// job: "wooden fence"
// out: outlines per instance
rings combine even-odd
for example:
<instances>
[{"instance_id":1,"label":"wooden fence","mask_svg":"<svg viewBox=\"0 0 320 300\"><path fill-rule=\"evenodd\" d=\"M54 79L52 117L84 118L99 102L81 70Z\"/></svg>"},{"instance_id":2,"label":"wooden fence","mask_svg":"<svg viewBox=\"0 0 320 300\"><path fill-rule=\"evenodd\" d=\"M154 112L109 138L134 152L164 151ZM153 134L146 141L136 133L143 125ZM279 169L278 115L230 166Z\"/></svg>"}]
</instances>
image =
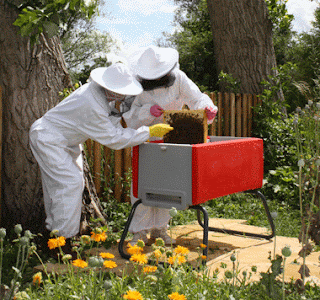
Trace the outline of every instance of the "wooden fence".
<instances>
[{"instance_id":1,"label":"wooden fence","mask_svg":"<svg viewBox=\"0 0 320 300\"><path fill-rule=\"evenodd\" d=\"M104 190L110 191L119 202L130 201L130 190L128 182L130 182L131 154L131 148L120 150L112 150L93 141L89 140L86 143L87 154L97 192L101 198ZM257 95L244 94L222 93L212 93L209 95L214 104L218 107L218 113L214 123L209 126L209 135L224 136L247 137L251 136L254 114L252 108L262 103L260 99Z\"/></svg>"}]
</instances>

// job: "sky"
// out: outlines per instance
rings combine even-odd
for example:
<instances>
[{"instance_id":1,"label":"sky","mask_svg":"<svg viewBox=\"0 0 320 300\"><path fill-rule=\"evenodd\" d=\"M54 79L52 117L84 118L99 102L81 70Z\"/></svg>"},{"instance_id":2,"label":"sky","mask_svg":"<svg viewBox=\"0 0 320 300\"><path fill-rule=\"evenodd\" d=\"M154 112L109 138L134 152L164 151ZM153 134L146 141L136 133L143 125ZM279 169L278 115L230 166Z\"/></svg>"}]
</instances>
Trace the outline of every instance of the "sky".
<instances>
[{"instance_id":1,"label":"sky","mask_svg":"<svg viewBox=\"0 0 320 300\"><path fill-rule=\"evenodd\" d=\"M118 60L118 56L126 56L133 52L137 48L154 44L157 39L161 38L163 32L173 33L174 29L173 22L176 7L173 0L104 0L105 3L102 9L102 15L97 19L98 30L108 32L115 39L120 50L114 50L115 54L109 55L108 58L112 61ZM294 15L295 19L293 22L293 30L300 32L307 31L311 28L311 21L314 19L313 14L314 10L318 5L316 1L304 0L288 0L287 5L288 12Z\"/></svg>"}]
</instances>

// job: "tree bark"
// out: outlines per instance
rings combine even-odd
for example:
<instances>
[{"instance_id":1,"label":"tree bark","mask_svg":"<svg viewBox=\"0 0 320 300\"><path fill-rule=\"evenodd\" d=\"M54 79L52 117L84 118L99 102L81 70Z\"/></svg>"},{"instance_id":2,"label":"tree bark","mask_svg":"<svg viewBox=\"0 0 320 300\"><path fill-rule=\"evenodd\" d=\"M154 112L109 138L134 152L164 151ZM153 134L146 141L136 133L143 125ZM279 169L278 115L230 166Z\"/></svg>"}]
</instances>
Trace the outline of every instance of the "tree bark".
<instances>
[{"instance_id":1,"label":"tree bark","mask_svg":"<svg viewBox=\"0 0 320 300\"><path fill-rule=\"evenodd\" d=\"M73 87L66 67L58 36L48 40L43 34L40 38L40 43L32 47L28 38L21 37L16 26L12 25L19 12L6 1L0 0L0 84L3 89L3 130L2 181L1 226L9 228L19 223L26 229L30 229L33 233L42 232L45 216L42 194L41 178L38 165L32 154L29 144L29 130L33 122L58 103L61 99L59 92L68 87ZM23 1L14 1L18 3Z\"/></svg>"},{"instance_id":2,"label":"tree bark","mask_svg":"<svg viewBox=\"0 0 320 300\"><path fill-rule=\"evenodd\" d=\"M276 67L276 61L272 38L272 23L268 16L268 9L265 0L242 0L238 1L222 0L207 0L208 9L210 17L214 43L214 50L218 72L222 71L241 81L240 93L261 94L263 88L260 84L262 80L269 80L268 75L276 75L276 71L272 69ZM220 91L225 91L225 86L222 85Z\"/></svg>"}]
</instances>

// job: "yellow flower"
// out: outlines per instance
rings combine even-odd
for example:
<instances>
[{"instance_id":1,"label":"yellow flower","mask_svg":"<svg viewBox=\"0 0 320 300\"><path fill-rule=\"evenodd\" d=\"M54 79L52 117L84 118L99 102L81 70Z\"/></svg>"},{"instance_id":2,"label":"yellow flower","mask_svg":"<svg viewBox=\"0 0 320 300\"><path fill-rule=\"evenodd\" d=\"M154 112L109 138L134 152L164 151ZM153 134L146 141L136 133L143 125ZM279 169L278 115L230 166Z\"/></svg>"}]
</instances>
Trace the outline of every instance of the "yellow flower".
<instances>
[{"instance_id":1,"label":"yellow flower","mask_svg":"<svg viewBox=\"0 0 320 300\"><path fill-rule=\"evenodd\" d=\"M159 259L162 255L161 251L158 249L153 252L153 253L156 259Z\"/></svg>"},{"instance_id":2,"label":"yellow flower","mask_svg":"<svg viewBox=\"0 0 320 300\"><path fill-rule=\"evenodd\" d=\"M186 262L186 260L185 256L178 256L178 264L181 264Z\"/></svg>"},{"instance_id":3,"label":"yellow flower","mask_svg":"<svg viewBox=\"0 0 320 300\"><path fill-rule=\"evenodd\" d=\"M180 294L176 292L173 293L169 295L168 296L169 299L172 300L186 300L186 297L182 294Z\"/></svg>"},{"instance_id":4,"label":"yellow flower","mask_svg":"<svg viewBox=\"0 0 320 300\"><path fill-rule=\"evenodd\" d=\"M129 243L129 246L127 250L127 251L130 255L137 254L141 254L143 250L144 249L136 245L132 246Z\"/></svg>"},{"instance_id":5,"label":"yellow flower","mask_svg":"<svg viewBox=\"0 0 320 300\"><path fill-rule=\"evenodd\" d=\"M109 260L105 260L103 264L105 268L112 269L117 267L117 264L113 261Z\"/></svg>"},{"instance_id":6,"label":"yellow flower","mask_svg":"<svg viewBox=\"0 0 320 300\"><path fill-rule=\"evenodd\" d=\"M102 258L109 259L113 259L115 256L113 254L109 253L107 253L101 252L100 255Z\"/></svg>"},{"instance_id":7,"label":"yellow flower","mask_svg":"<svg viewBox=\"0 0 320 300\"><path fill-rule=\"evenodd\" d=\"M136 262L140 264L146 264L148 261L147 256L144 254L135 254L130 257L130 261Z\"/></svg>"},{"instance_id":8,"label":"yellow flower","mask_svg":"<svg viewBox=\"0 0 320 300\"><path fill-rule=\"evenodd\" d=\"M37 285L39 286L42 281L42 274L43 273L40 272L36 273L33 277L33 285Z\"/></svg>"},{"instance_id":9,"label":"yellow flower","mask_svg":"<svg viewBox=\"0 0 320 300\"><path fill-rule=\"evenodd\" d=\"M50 250L54 249L58 247L64 246L66 242L65 237L60 236L62 237L52 238L54 239L49 239L48 244L48 246Z\"/></svg>"},{"instance_id":10,"label":"yellow flower","mask_svg":"<svg viewBox=\"0 0 320 300\"><path fill-rule=\"evenodd\" d=\"M140 293L140 292L132 290L128 290L130 291L126 291L128 292L124 295L123 296L124 299L133 300L143 300L143 298L141 294Z\"/></svg>"},{"instance_id":11,"label":"yellow flower","mask_svg":"<svg viewBox=\"0 0 320 300\"><path fill-rule=\"evenodd\" d=\"M103 231L100 233L91 232L91 239L97 242L102 242L100 241L104 242L106 240L107 236L105 231Z\"/></svg>"},{"instance_id":12,"label":"yellow flower","mask_svg":"<svg viewBox=\"0 0 320 300\"><path fill-rule=\"evenodd\" d=\"M155 266L147 266L143 268L143 272L146 273L151 273L156 271L157 269L157 267Z\"/></svg>"},{"instance_id":13,"label":"yellow flower","mask_svg":"<svg viewBox=\"0 0 320 300\"><path fill-rule=\"evenodd\" d=\"M188 248L184 247L179 245L180 246L177 246L174 250L175 253L178 254L185 255L189 253L190 252Z\"/></svg>"},{"instance_id":14,"label":"yellow flower","mask_svg":"<svg viewBox=\"0 0 320 300\"><path fill-rule=\"evenodd\" d=\"M207 247L205 244L201 243L200 246L203 250L204 249Z\"/></svg>"},{"instance_id":15,"label":"yellow flower","mask_svg":"<svg viewBox=\"0 0 320 300\"><path fill-rule=\"evenodd\" d=\"M172 265L176 263L179 265L186 262L186 258L185 257L180 255L178 256L175 255L168 258L168 263Z\"/></svg>"},{"instance_id":16,"label":"yellow flower","mask_svg":"<svg viewBox=\"0 0 320 300\"><path fill-rule=\"evenodd\" d=\"M88 266L88 263L83 260L79 259L74 260L72 263L75 267L76 266L82 268L84 268Z\"/></svg>"}]
</instances>

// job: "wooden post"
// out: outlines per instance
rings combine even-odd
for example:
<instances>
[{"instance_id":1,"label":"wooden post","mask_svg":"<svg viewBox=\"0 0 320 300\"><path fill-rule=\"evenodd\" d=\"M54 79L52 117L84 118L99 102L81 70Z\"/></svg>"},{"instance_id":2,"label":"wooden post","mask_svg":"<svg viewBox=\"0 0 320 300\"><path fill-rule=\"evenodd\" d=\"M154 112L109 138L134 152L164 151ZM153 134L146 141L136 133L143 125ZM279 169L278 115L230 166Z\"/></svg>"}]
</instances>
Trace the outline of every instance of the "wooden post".
<instances>
[{"instance_id":1,"label":"wooden post","mask_svg":"<svg viewBox=\"0 0 320 300\"><path fill-rule=\"evenodd\" d=\"M218 136L222 136L222 121L223 111L222 98L222 94L220 91L218 94Z\"/></svg>"},{"instance_id":2,"label":"wooden post","mask_svg":"<svg viewBox=\"0 0 320 300\"><path fill-rule=\"evenodd\" d=\"M230 102L229 100L230 94L225 92L224 95L223 103L224 109L224 134L222 135L226 136L229 136L230 134Z\"/></svg>"},{"instance_id":3,"label":"wooden post","mask_svg":"<svg viewBox=\"0 0 320 300\"><path fill-rule=\"evenodd\" d=\"M1 223L1 218L2 212L1 214L2 196L1 192L2 186L2 152L2 118L2 89L0 85L0 225Z\"/></svg>"},{"instance_id":4,"label":"wooden post","mask_svg":"<svg viewBox=\"0 0 320 300\"><path fill-rule=\"evenodd\" d=\"M230 130L230 134L231 136L235 136L235 117L236 113L235 108L235 95L236 94L232 93L230 95L230 126L231 126Z\"/></svg>"},{"instance_id":5,"label":"wooden post","mask_svg":"<svg viewBox=\"0 0 320 300\"><path fill-rule=\"evenodd\" d=\"M93 155L94 153L93 162L93 166L94 182L97 194L100 198L101 194L101 146L98 142L94 141L93 144Z\"/></svg>"},{"instance_id":6,"label":"wooden post","mask_svg":"<svg viewBox=\"0 0 320 300\"><path fill-rule=\"evenodd\" d=\"M251 137L252 135L252 115L253 117L252 110L252 102L253 104L252 94L249 94L248 97L248 136Z\"/></svg>"},{"instance_id":7,"label":"wooden post","mask_svg":"<svg viewBox=\"0 0 320 300\"><path fill-rule=\"evenodd\" d=\"M91 159L92 157L92 141L93 140L89 139L87 140L86 140L85 144L86 144L88 155Z\"/></svg>"},{"instance_id":8,"label":"wooden post","mask_svg":"<svg viewBox=\"0 0 320 300\"><path fill-rule=\"evenodd\" d=\"M103 146L103 151L104 163L104 167L103 172L105 180L105 188L107 187L110 181L110 167L111 153L111 149L105 146Z\"/></svg>"},{"instance_id":9,"label":"wooden post","mask_svg":"<svg viewBox=\"0 0 320 300\"><path fill-rule=\"evenodd\" d=\"M242 99L241 94L237 94L236 97L236 109L237 121L236 119L237 124L237 128L236 135L237 137L241 137L242 135Z\"/></svg>"},{"instance_id":10,"label":"wooden post","mask_svg":"<svg viewBox=\"0 0 320 300\"><path fill-rule=\"evenodd\" d=\"M248 96L247 94L243 94L243 130L242 135L243 137L247 137L248 135L247 125L248 123Z\"/></svg>"}]
</instances>

